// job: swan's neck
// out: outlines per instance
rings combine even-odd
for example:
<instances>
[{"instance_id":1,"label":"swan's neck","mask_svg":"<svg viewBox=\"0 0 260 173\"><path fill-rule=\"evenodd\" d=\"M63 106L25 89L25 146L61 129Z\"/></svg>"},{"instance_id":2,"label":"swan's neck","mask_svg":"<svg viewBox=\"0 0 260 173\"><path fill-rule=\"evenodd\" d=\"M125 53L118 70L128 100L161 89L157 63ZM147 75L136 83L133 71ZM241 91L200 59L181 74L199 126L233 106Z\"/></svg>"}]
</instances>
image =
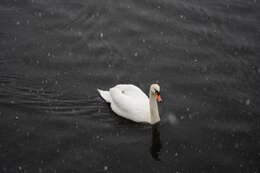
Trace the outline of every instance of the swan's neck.
<instances>
[{"instance_id":1,"label":"swan's neck","mask_svg":"<svg viewBox=\"0 0 260 173\"><path fill-rule=\"evenodd\" d=\"M154 97L152 92L150 91L149 97L150 107L151 124L154 124L160 121L160 118L158 108L157 102L155 97Z\"/></svg>"}]
</instances>

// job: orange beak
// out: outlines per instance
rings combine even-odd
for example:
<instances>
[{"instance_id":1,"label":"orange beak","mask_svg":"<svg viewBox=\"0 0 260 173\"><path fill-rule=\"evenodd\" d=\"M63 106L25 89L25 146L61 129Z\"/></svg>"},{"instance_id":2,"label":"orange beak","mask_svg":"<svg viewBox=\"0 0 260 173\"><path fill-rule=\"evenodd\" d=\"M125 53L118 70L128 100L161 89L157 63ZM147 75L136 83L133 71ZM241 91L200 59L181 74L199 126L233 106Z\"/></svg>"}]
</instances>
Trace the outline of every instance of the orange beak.
<instances>
[{"instance_id":1,"label":"orange beak","mask_svg":"<svg viewBox=\"0 0 260 173\"><path fill-rule=\"evenodd\" d=\"M159 96L161 95L157 93L156 96L156 100L159 102L163 101L162 100L161 96Z\"/></svg>"}]
</instances>

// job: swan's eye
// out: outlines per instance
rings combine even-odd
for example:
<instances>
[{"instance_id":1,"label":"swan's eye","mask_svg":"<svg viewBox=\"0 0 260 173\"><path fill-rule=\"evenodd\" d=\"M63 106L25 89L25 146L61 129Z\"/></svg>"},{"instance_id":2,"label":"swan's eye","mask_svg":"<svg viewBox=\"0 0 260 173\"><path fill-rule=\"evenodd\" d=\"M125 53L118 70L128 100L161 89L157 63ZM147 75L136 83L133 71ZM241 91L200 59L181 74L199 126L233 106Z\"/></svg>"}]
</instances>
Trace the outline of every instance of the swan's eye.
<instances>
[{"instance_id":1,"label":"swan's eye","mask_svg":"<svg viewBox=\"0 0 260 173\"><path fill-rule=\"evenodd\" d=\"M160 92L156 90L155 92L155 96L157 101L160 102L162 101L160 94Z\"/></svg>"}]
</instances>

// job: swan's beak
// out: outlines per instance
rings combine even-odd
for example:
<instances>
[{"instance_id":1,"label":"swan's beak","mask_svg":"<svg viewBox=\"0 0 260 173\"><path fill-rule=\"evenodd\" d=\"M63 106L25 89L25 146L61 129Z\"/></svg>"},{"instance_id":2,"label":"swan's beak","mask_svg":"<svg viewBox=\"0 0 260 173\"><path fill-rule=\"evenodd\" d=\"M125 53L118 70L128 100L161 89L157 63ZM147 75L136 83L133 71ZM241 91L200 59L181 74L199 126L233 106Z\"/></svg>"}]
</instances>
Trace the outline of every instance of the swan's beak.
<instances>
[{"instance_id":1,"label":"swan's beak","mask_svg":"<svg viewBox=\"0 0 260 173\"><path fill-rule=\"evenodd\" d=\"M160 93L156 93L156 99L158 102L162 102L162 97L161 99Z\"/></svg>"}]
</instances>

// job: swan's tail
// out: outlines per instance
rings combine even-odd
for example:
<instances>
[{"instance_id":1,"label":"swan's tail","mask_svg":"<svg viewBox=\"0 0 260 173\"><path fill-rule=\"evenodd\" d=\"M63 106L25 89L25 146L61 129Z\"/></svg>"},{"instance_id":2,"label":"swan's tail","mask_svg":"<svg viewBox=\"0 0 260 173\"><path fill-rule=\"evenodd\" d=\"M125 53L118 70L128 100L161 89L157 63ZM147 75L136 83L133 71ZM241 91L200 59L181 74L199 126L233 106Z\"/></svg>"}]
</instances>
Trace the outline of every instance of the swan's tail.
<instances>
[{"instance_id":1,"label":"swan's tail","mask_svg":"<svg viewBox=\"0 0 260 173\"><path fill-rule=\"evenodd\" d=\"M108 91L104 91L104 90L97 89L97 90L102 98L106 101L106 102L111 103L111 99L112 100L110 95Z\"/></svg>"}]
</instances>

